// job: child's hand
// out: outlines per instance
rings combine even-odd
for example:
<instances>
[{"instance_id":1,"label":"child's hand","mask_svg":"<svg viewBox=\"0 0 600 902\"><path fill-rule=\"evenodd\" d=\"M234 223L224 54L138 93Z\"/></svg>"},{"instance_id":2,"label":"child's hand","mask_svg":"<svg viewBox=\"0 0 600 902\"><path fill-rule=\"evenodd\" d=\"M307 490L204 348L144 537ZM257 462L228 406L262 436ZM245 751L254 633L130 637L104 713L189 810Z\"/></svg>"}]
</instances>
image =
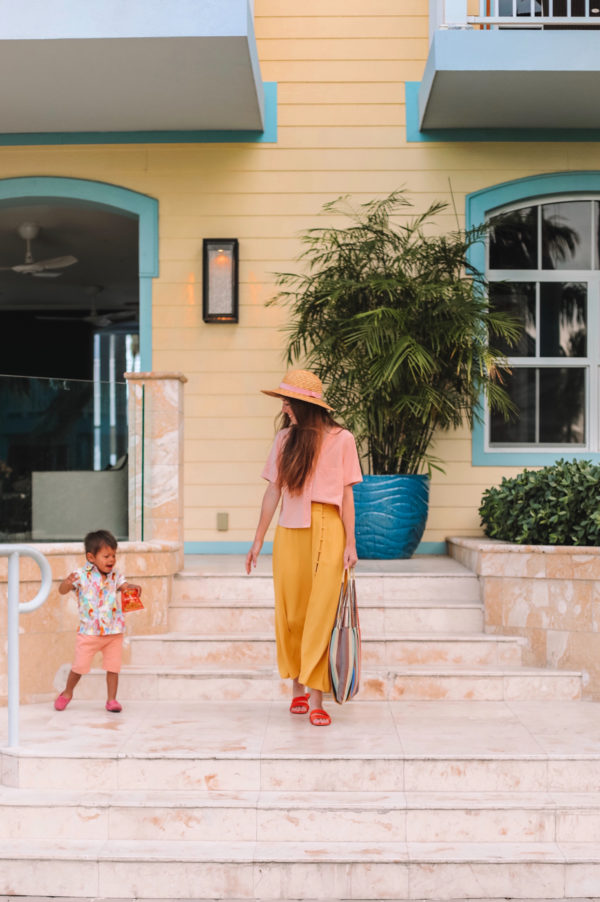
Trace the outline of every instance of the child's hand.
<instances>
[{"instance_id":1,"label":"child's hand","mask_svg":"<svg viewBox=\"0 0 600 902\"><path fill-rule=\"evenodd\" d=\"M75 584L78 580L78 575L76 572L72 572L62 581L59 587L59 593L63 595L67 594L70 591L76 591L76 586Z\"/></svg>"},{"instance_id":2,"label":"child's hand","mask_svg":"<svg viewBox=\"0 0 600 902\"><path fill-rule=\"evenodd\" d=\"M119 591L121 591L128 588L135 589L138 591L140 597L141 597L142 591L142 587L139 585L128 582L126 582L120 587Z\"/></svg>"}]
</instances>

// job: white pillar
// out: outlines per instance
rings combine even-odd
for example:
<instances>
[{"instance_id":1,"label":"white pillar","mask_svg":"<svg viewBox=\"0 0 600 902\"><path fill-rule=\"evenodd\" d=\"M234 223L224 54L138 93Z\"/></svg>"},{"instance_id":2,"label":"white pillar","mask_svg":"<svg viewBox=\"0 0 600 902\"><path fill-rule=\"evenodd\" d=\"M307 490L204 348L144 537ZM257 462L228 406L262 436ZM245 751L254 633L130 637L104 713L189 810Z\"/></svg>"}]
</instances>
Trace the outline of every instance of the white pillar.
<instances>
[{"instance_id":1,"label":"white pillar","mask_svg":"<svg viewBox=\"0 0 600 902\"><path fill-rule=\"evenodd\" d=\"M445 0L429 0L429 40L431 45L435 33L444 23L444 4Z\"/></svg>"},{"instance_id":2,"label":"white pillar","mask_svg":"<svg viewBox=\"0 0 600 902\"><path fill-rule=\"evenodd\" d=\"M445 23L446 27L466 27L467 23L468 5L466 0L445 0Z\"/></svg>"}]
</instances>

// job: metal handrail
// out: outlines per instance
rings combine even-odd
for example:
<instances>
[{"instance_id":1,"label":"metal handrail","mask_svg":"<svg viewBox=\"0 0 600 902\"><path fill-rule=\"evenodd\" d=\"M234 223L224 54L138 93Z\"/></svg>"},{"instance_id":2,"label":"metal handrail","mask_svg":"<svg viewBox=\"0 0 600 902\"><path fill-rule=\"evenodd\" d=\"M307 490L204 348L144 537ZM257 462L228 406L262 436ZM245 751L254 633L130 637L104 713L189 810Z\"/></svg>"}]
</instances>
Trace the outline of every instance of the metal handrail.
<instances>
[{"instance_id":1,"label":"metal handrail","mask_svg":"<svg viewBox=\"0 0 600 902\"><path fill-rule=\"evenodd\" d=\"M508 17L480 16L468 16L466 21L470 24L493 25L498 25L517 28L517 29L530 28L539 28L545 25L565 26L574 25L585 27L587 26L598 28L600 25L600 17L591 16L579 17L555 16L512 16Z\"/></svg>"},{"instance_id":2,"label":"metal handrail","mask_svg":"<svg viewBox=\"0 0 600 902\"><path fill-rule=\"evenodd\" d=\"M19 680L19 614L31 612L40 607L46 600L51 589L52 577L49 562L42 553L33 547L22 544L0 544L0 556L8 557L8 624L7 628L8 638L8 747L19 746L19 703L20 699ZM20 603L19 598L20 579L19 556L29 557L36 561L41 571L41 585L39 591L31 601Z\"/></svg>"}]
</instances>

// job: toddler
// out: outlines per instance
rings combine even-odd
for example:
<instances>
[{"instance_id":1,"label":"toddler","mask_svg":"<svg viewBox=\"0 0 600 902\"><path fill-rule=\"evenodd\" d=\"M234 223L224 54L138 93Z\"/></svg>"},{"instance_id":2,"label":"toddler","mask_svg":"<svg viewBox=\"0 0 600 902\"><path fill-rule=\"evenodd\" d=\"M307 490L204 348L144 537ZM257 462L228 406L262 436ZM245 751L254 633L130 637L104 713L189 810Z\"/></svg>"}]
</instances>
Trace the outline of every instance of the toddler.
<instances>
[{"instance_id":1,"label":"toddler","mask_svg":"<svg viewBox=\"0 0 600 902\"><path fill-rule=\"evenodd\" d=\"M88 533L84 540L87 564L67 576L59 585L59 594L65 595L72 590L77 592L79 615L79 627L76 639L75 659L64 689L54 702L56 711L63 711L71 701L74 689L83 674L88 673L95 654L101 650L103 657L103 667L106 672L107 690L106 710L117 714L123 709L116 699L122 652L124 621L119 594L125 587L137 588L141 595L141 588L125 581L124 576L115 569L117 545L115 537L107 529Z\"/></svg>"}]
</instances>

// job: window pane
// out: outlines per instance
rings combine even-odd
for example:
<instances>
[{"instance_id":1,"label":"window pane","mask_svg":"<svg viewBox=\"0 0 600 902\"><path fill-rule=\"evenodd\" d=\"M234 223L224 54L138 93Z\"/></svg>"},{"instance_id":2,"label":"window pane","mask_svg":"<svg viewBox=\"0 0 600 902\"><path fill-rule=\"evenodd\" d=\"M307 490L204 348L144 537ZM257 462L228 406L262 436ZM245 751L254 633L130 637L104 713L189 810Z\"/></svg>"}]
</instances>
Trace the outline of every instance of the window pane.
<instances>
[{"instance_id":1,"label":"window pane","mask_svg":"<svg viewBox=\"0 0 600 902\"><path fill-rule=\"evenodd\" d=\"M519 411L516 419L505 422L501 415L495 413L491 413L491 427L490 438L492 443L535 443L535 376L536 370L532 368L516 368L511 374L507 375L504 387Z\"/></svg>"},{"instance_id":2,"label":"window pane","mask_svg":"<svg viewBox=\"0 0 600 902\"><path fill-rule=\"evenodd\" d=\"M508 313L521 321L523 331L516 346L509 347L501 338L493 338L491 343L503 353L510 356L535 356L536 351L535 292L535 283L513 282L515 283L490 283L489 289L491 305L496 309Z\"/></svg>"},{"instance_id":3,"label":"window pane","mask_svg":"<svg viewBox=\"0 0 600 902\"><path fill-rule=\"evenodd\" d=\"M587 353L587 285L583 283L540 283L540 354L544 357L585 357Z\"/></svg>"},{"instance_id":4,"label":"window pane","mask_svg":"<svg viewBox=\"0 0 600 902\"><path fill-rule=\"evenodd\" d=\"M490 269L537 269L537 207L527 207L500 215L492 218L489 223Z\"/></svg>"},{"instance_id":5,"label":"window pane","mask_svg":"<svg viewBox=\"0 0 600 902\"><path fill-rule=\"evenodd\" d=\"M540 368L540 442L556 444L572 443L585 444L585 370L581 368Z\"/></svg>"},{"instance_id":6,"label":"window pane","mask_svg":"<svg viewBox=\"0 0 600 902\"><path fill-rule=\"evenodd\" d=\"M591 265L591 207L589 201L574 201L542 205L542 268L558 270L571 269L589 269Z\"/></svg>"},{"instance_id":7,"label":"window pane","mask_svg":"<svg viewBox=\"0 0 600 902\"><path fill-rule=\"evenodd\" d=\"M533 15L541 15L542 9L542 4L541 0L516 0L516 12L518 16L530 16L533 8ZM502 3L502 0L501 0L501 4L506 11L500 15L512 16L513 12L512 5L512 0Z\"/></svg>"}]
</instances>

